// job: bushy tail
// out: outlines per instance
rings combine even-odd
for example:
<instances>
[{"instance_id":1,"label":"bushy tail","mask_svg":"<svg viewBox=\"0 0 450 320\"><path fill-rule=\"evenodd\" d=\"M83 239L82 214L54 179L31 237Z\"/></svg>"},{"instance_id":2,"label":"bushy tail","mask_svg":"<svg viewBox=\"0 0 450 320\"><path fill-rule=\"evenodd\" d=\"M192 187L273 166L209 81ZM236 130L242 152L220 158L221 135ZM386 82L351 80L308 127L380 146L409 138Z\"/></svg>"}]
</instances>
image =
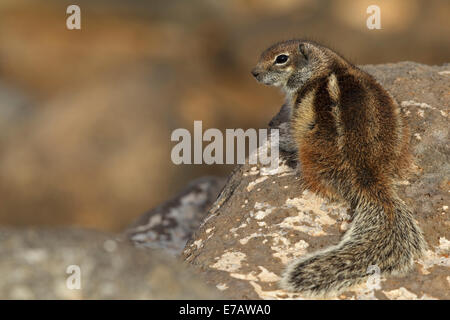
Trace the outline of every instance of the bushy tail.
<instances>
[{"instance_id":1,"label":"bushy tail","mask_svg":"<svg viewBox=\"0 0 450 320\"><path fill-rule=\"evenodd\" d=\"M289 291L300 292L309 296L336 294L366 279L371 274L367 273L369 266L374 265L378 266L381 272L392 274L402 274L408 271L413 265L413 260L421 256L426 246L420 229L413 219L410 211L400 199L396 199L393 206L392 215L388 216L381 205L367 204L360 204L356 207L354 219L351 226L339 244L303 257L293 262L286 270L280 283L281 287Z\"/></svg>"}]
</instances>

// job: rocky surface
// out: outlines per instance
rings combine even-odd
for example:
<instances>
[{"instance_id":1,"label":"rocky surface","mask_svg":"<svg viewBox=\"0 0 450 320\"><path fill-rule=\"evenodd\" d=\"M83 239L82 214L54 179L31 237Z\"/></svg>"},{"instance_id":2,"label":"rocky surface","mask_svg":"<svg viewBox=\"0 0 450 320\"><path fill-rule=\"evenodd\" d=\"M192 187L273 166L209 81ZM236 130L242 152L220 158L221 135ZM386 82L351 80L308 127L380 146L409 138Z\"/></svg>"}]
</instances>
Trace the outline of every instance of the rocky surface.
<instances>
[{"instance_id":1,"label":"rocky surface","mask_svg":"<svg viewBox=\"0 0 450 320\"><path fill-rule=\"evenodd\" d=\"M280 161L280 170L276 173L254 165L243 165L236 168L202 225L185 247L183 256L207 282L214 285L228 297L239 299L271 299L302 298L301 295L288 293L278 289L277 282L284 267L291 259L337 243L349 225L348 207L344 204L330 204L306 190L300 189L301 171L296 169L292 154L284 154ZM407 180L398 182L399 194L413 210L429 245L425 257L416 263L415 270L404 277L393 277L369 278L370 282L350 290L334 298L343 299L450 299L450 191L449 132L450 65L429 66L408 62L393 64L363 66L363 69L375 76L400 104L409 121L411 129L411 142L415 160L414 172ZM285 128L285 116L282 111L270 124L276 127ZM281 138L286 138L280 129Z\"/></svg>"},{"instance_id":2,"label":"rocky surface","mask_svg":"<svg viewBox=\"0 0 450 320\"><path fill-rule=\"evenodd\" d=\"M190 238L195 230L197 230L207 213L209 208L216 199L225 182L224 178L209 176L193 180L186 188L170 200L144 214L128 228L125 234L136 246L143 247L164 249L167 253L177 256L181 253L186 243Z\"/></svg>"},{"instance_id":3,"label":"rocky surface","mask_svg":"<svg viewBox=\"0 0 450 320\"><path fill-rule=\"evenodd\" d=\"M138 249L117 237L92 231L77 229L57 229L31 230L7 229L1 228L0 233L0 288L0 299L208 299L219 298L219 291L214 288L209 288L189 272L185 266L159 251ZM76 289L77 281L74 277L80 274L80 289Z\"/></svg>"}]
</instances>

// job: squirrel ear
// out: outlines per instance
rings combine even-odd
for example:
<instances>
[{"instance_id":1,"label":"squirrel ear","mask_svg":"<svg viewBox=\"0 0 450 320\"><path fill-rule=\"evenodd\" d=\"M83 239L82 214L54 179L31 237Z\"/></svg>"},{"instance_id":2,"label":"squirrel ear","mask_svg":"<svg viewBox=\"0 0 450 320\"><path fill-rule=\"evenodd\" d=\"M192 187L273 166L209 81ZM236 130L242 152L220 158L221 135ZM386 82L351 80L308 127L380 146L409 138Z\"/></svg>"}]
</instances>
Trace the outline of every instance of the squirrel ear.
<instances>
[{"instance_id":1,"label":"squirrel ear","mask_svg":"<svg viewBox=\"0 0 450 320\"><path fill-rule=\"evenodd\" d=\"M302 55L303 55L306 60L308 60L308 56L306 51L306 47L304 43L300 43L299 46L299 50Z\"/></svg>"}]
</instances>

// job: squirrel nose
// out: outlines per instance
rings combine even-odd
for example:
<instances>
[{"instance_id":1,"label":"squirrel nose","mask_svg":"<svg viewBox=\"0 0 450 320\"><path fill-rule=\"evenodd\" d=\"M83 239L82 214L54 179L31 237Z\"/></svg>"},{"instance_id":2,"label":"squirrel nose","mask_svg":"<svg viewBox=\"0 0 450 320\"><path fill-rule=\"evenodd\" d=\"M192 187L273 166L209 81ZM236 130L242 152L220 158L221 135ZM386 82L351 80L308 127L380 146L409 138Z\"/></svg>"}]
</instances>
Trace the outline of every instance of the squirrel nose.
<instances>
[{"instance_id":1,"label":"squirrel nose","mask_svg":"<svg viewBox=\"0 0 450 320\"><path fill-rule=\"evenodd\" d=\"M256 78L259 74L260 73L256 70L254 68L251 72L254 77Z\"/></svg>"}]
</instances>

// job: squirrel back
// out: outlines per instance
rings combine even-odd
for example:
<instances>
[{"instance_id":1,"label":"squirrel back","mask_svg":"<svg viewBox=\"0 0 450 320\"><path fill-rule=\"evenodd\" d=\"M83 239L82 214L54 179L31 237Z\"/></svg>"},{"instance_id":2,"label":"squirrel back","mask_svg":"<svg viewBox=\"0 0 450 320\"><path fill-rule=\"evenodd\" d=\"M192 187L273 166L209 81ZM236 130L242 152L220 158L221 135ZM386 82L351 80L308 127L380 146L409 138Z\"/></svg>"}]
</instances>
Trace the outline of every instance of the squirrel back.
<instances>
[{"instance_id":1,"label":"squirrel back","mask_svg":"<svg viewBox=\"0 0 450 320\"><path fill-rule=\"evenodd\" d=\"M265 51L252 73L260 82L281 87L286 94L286 103L290 108L290 130L297 147L301 174L304 187L326 198L343 200L349 203L353 211L353 222L339 244L303 257L291 263L284 273L281 284L284 289L312 295L336 293L367 279L368 268L375 265L383 272L393 274L403 274L412 267L414 259L420 257L426 245L420 229L415 222L410 211L396 193L394 185L395 180L405 176L411 164L408 127L398 105L373 77L354 66L330 49L308 41L291 40L276 44Z\"/></svg>"}]
</instances>

